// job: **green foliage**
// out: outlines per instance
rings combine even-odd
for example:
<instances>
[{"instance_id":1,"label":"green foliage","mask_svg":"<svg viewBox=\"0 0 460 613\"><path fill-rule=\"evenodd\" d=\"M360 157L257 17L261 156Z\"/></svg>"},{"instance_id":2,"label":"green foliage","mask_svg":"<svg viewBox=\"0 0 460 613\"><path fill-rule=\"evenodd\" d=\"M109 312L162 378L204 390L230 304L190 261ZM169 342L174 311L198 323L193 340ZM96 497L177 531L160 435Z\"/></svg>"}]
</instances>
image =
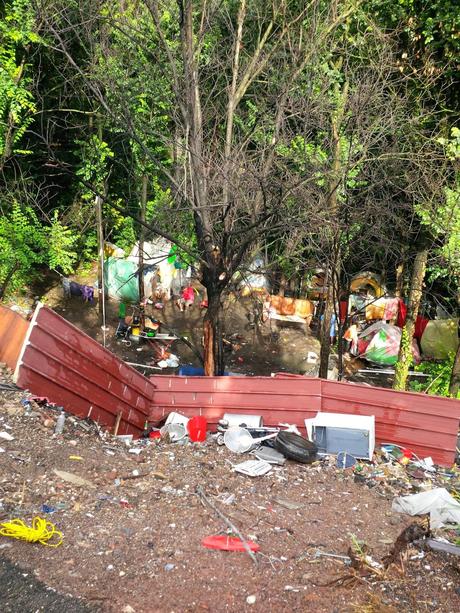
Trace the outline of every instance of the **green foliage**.
<instances>
[{"instance_id":1,"label":"green foliage","mask_svg":"<svg viewBox=\"0 0 460 613\"><path fill-rule=\"evenodd\" d=\"M87 141L76 140L76 144L82 146L79 152L80 164L76 171L76 175L80 177L84 181L92 186L97 190L101 191L108 172L108 162L115 156L108 144L93 133ZM81 196L85 201L94 198L94 191L85 185Z\"/></svg>"},{"instance_id":2,"label":"green foliage","mask_svg":"<svg viewBox=\"0 0 460 613\"><path fill-rule=\"evenodd\" d=\"M48 248L48 263L51 269L60 269L65 275L73 272L75 264L78 258L77 253L75 249L77 241L77 237L70 228L62 224L58 217L58 211L55 211L52 219L51 226L45 230L49 239Z\"/></svg>"},{"instance_id":3,"label":"green foliage","mask_svg":"<svg viewBox=\"0 0 460 613\"><path fill-rule=\"evenodd\" d=\"M43 228L33 210L30 206L21 207L18 203L14 201L10 213L0 216L0 252L2 256L0 260L0 286L4 283L12 273L7 290L14 291L19 289L28 282L34 266L46 262L46 255L47 241Z\"/></svg>"},{"instance_id":4,"label":"green foliage","mask_svg":"<svg viewBox=\"0 0 460 613\"><path fill-rule=\"evenodd\" d=\"M416 208L420 217L422 224L429 228L431 233L438 240L438 246L436 252L437 257L431 265L429 271L431 279L444 278L455 280L460 288L460 173L458 169L458 162L460 158L460 129L453 127L449 138L439 138L438 142L442 147L445 155L452 163L452 181L444 189L444 199L442 203L435 206L428 206L424 203Z\"/></svg>"},{"instance_id":5,"label":"green foliage","mask_svg":"<svg viewBox=\"0 0 460 613\"><path fill-rule=\"evenodd\" d=\"M449 389L450 381L455 355L451 354L448 359L438 362L422 362L415 367L415 371L424 373L430 376L422 380L410 381L410 390L420 392L441 396L450 397Z\"/></svg>"},{"instance_id":6,"label":"green foliage","mask_svg":"<svg viewBox=\"0 0 460 613\"><path fill-rule=\"evenodd\" d=\"M32 45L41 41L37 33L34 13L29 0L10 0L5 3L3 20L0 15L0 158L6 158L15 153L29 153L31 152L15 148L32 121L37 109L31 92L32 78L29 73L27 62L27 57Z\"/></svg>"},{"instance_id":7,"label":"green foliage","mask_svg":"<svg viewBox=\"0 0 460 613\"><path fill-rule=\"evenodd\" d=\"M28 284L39 266L45 264L51 268L60 270L65 274L73 273L74 265L77 259L76 246L77 238L72 231L59 220L57 210L54 214L50 225L43 224L38 218L32 207L28 205L22 206L14 200L9 211L0 217L0 252L2 256L0 260L0 286L7 282L6 293L13 293Z\"/></svg>"},{"instance_id":8,"label":"green foliage","mask_svg":"<svg viewBox=\"0 0 460 613\"><path fill-rule=\"evenodd\" d=\"M110 228L110 234L106 233L107 239L126 251L129 251L136 242L135 222L129 217L124 215L114 208L109 205L104 205L104 222L107 228ZM118 198L115 202L118 206L123 206L123 201Z\"/></svg>"}]
</instances>

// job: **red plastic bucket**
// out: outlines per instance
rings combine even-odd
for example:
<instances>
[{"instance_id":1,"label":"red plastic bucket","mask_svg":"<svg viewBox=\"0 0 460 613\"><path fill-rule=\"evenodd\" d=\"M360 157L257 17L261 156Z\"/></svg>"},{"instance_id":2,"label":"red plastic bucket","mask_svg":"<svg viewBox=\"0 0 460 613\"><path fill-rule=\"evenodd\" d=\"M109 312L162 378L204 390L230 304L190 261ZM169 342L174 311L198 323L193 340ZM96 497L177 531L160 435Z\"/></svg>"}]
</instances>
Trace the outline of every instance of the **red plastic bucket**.
<instances>
[{"instance_id":1,"label":"red plastic bucket","mask_svg":"<svg viewBox=\"0 0 460 613\"><path fill-rule=\"evenodd\" d=\"M206 440L207 422L206 418L203 416L193 416L187 424L187 428L191 442L203 442Z\"/></svg>"}]
</instances>

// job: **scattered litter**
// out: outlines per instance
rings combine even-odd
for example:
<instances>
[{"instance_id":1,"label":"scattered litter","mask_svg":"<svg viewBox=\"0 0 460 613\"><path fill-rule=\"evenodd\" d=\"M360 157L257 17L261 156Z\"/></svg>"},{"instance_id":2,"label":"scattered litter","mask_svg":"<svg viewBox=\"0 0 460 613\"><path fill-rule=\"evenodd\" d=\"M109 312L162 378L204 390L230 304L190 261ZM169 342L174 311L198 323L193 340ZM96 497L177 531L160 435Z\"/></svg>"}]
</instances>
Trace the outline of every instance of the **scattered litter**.
<instances>
[{"instance_id":1,"label":"scattered litter","mask_svg":"<svg viewBox=\"0 0 460 613\"><path fill-rule=\"evenodd\" d=\"M397 512L404 513L411 515L419 515L430 514L430 525L431 529L435 529L443 527L447 523L460 524L460 503L455 500L445 488L437 488L428 491L403 497L399 497L394 500L392 506L392 510Z\"/></svg>"},{"instance_id":2,"label":"scattered litter","mask_svg":"<svg viewBox=\"0 0 460 613\"><path fill-rule=\"evenodd\" d=\"M460 546L453 544L443 540L433 539L427 539L425 542L428 547L433 550L451 554L458 556L460 556Z\"/></svg>"},{"instance_id":3,"label":"scattered litter","mask_svg":"<svg viewBox=\"0 0 460 613\"><path fill-rule=\"evenodd\" d=\"M83 459L83 457L74 455L70 455L69 458L69 460L78 461L82 461Z\"/></svg>"},{"instance_id":4,"label":"scattered litter","mask_svg":"<svg viewBox=\"0 0 460 613\"><path fill-rule=\"evenodd\" d=\"M142 449L140 448L132 448L128 450L128 453L138 455L142 452Z\"/></svg>"},{"instance_id":5,"label":"scattered litter","mask_svg":"<svg viewBox=\"0 0 460 613\"><path fill-rule=\"evenodd\" d=\"M256 600L256 596L255 595L251 595L246 598L246 603L250 605L255 604Z\"/></svg>"},{"instance_id":6,"label":"scattered litter","mask_svg":"<svg viewBox=\"0 0 460 613\"><path fill-rule=\"evenodd\" d=\"M289 459L302 463L311 463L316 460L318 448L315 443L312 442L293 432L285 431L281 431L277 436L275 440L275 445L276 449Z\"/></svg>"},{"instance_id":7,"label":"scattered litter","mask_svg":"<svg viewBox=\"0 0 460 613\"><path fill-rule=\"evenodd\" d=\"M0 433L0 438L1 438L8 441L13 441L14 439L14 437L7 432L3 431L1 432Z\"/></svg>"},{"instance_id":8,"label":"scattered litter","mask_svg":"<svg viewBox=\"0 0 460 613\"><path fill-rule=\"evenodd\" d=\"M315 558L326 557L337 559L340 559L344 561L344 563L349 564L351 563L351 558L348 556L330 553L317 550L314 555Z\"/></svg>"},{"instance_id":9,"label":"scattered litter","mask_svg":"<svg viewBox=\"0 0 460 613\"><path fill-rule=\"evenodd\" d=\"M162 437L168 437L171 442L177 442L185 438L187 434L186 428L183 424L179 423L170 423L164 425L160 430Z\"/></svg>"},{"instance_id":10,"label":"scattered litter","mask_svg":"<svg viewBox=\"0 0 460 613\"><path fill-rule=\"evenodd\" d=\"M129 447L133 439L133 435L117 435L115 438L123 442Z\"/></svg>"},{"instance_id":11,"label":"scattered litter","mask_svg":"<svg viewBox=\"0 0 460 613\"><path fill-rule=\"evenodd\" d=\"M71 483L78 486L82 486L94 488L95 486L89 481L72 473L66 471L62 471L57 469L53 469L54 474L63 480Z\"/></svg>"},{"instance_id":12,"label":"scattered litter","mask_svg":"<svg viewBox=\"0 0 460 613\"><path fill-rule=\"evenodd\" d=\"M200 416L195 416L190 419L187 424L187 431L192 442L203 442L206 440L207 426L207 422L206 417L199 415Z\"/></svg>"},{"instance_id":13,"label":"scattered litter","mask_svg":"<svg viewBox=\"0 0 460 613\"><path fill-rule=\"evenodd\" d=\"M221 501L222 503L226 505L230 505L233 504L236 498L235 494L231 494L228 496L224 496L224 497Z\"/></svg>"},{"instance_id":14,"label":"scattered litter","mask_svg":"<svg viewBox=\"0 0 460 613\"><path fill-rule=\"evenodd\" d=\"M300 503L296 503L291 501L278 498L274 498L273 501L274 502L279 505L287 509L292 510L297 510L302 508L306 505Z\"/></svg>"},{"instance_id":15,"label":"scattered litter","mask_svg":"<svg viewBox=\"0 0 460 613\"><path fill-rule=\"evenodd\" d=\"M1 447L0 448L0 453L5 453L5 449Z\"/></svg>"},{"instance_id":16,"label":"scattered litter","mask_svg":"<svg viewBox=\"0 0 460 613\"><path fill-rule=\"evenodd\" d=\"M237 465L233 465L233 471L252 477L257 477L262 476L266 474L272 470L272 465L265 461L261 460L249 460L244 462Z\"/></svg>"},{"instance_id":17,"label":"scattered litter","mask_svg":"<svg viewBox=\"0 0 460 613\"><path fill-rule=\"evenodd\" d=\"M350 454L346 452L341 452L337 454L336 465L338 468L345 469L350 468L356 465L357 461L355 457Z\"/></svg>"},{"instance_id":18,"label":"scattered litter","mask_svg":"<svg viewBox=\"0 0 460 613\"><path fill-rule=\"evenodd\" d=\"M285 464L286 460L285 456L275 449L271 447L262 446L251 452L258 460L263 460L271 464L281 465Z\"/></svg>"},{"instance_id":19,"label":"scattered litter","mask_svg":"<svg viewBox=\"0 0 460 613\"><path fill-rule=\"evenodd\" d=\"M164 568L165 571L170 571L174 569L175 567L175 565L171 563L169 563L165 565Z\"/></svg>"},{"instance_id":20,"label":"scattered litter","mask_svg":"<svg viewBox=\"0 0 460 613\"><path fill-rule=\"evenodd\" d=\"M277 432L257 438L253 438L248 430L241 427L234 426L226 429L224 436L224 442L226 447L231 451L235 453L242 454L247 452L256 445L263 441L274 438L278 436Z\"/></svg>"},{"instance_id":21,"label":"scattered litter","mask_svg":"<svg viewBox=\"0 0 460 613\"><path fill-rule=\"evenodd\" d=\"M251 541L246 541L245 543L240 539L236 537L223 535L215 535L206 537L202 540L202 544L205 548L228 551L246 552L248 547L253 552L257 552L261 549L259 545ZM246 543L247 547L244 547Z\"/></svg>"}]
</instances>

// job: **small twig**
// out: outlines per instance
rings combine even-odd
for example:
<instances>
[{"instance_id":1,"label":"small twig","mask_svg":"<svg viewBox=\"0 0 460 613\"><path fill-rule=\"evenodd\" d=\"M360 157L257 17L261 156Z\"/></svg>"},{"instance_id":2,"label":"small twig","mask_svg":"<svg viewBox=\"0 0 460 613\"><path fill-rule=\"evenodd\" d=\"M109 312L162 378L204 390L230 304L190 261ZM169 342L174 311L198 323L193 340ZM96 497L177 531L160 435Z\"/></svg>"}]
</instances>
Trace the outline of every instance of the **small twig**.
<instances>
[{"instance_id":1,"label":"small twig","mask_svg":"<svg viewBox=\"0 0 460 613\"><path fill-rule=\"evenodd\" d=\"M201 486L197 486L196 491L197 494L203 502L204 502L224 521L234 534L236 534L241 540L246 551L256 565L258 565L258 561L255 555L251 550L248 543L240 531L214 504L205 494L203 489Z\"/></svg>"}]
</instances>

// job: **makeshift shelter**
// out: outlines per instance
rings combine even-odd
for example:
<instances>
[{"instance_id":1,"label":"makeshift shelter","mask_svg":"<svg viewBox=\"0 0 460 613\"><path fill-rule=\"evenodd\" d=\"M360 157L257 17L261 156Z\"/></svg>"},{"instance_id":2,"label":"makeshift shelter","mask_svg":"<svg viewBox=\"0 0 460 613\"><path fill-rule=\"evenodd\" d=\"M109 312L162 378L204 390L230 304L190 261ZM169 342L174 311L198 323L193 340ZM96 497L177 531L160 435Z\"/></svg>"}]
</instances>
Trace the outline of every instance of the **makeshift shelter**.
<instances>
[{"instance_id":1,"label":"makeshift shelter","mask_svg":"<svg viewBox=\"0 0 460 613\"><path fill-rule=\"evenodd\" d=\"M372 272L361 272L353 277L350 283L350 293L357 293L363 291L367 291L372 294L376 298L380 298L386 293L386 289L379 275Z\"/></svg>"},{"instance_id":2,"label":"makeshift shelter","mask_svg":"<svg viewBox=\"0 0 460 613\"><path fill-rule=\"evenodd\" d=\"M151 242L143 242L143 262L144 294L148 297L152 292L152 282L156 276L158 280L156 288L162 292L166 299L170 298L174 284L177 285L176 293L180 292L180 288L191 275L187 264L181 262L176 247L170 242L160 237ZM105 287L109 296L129 302L137 302L139 298L139 244L137 243L131 251L130 255L126 258L109 257L105 263L104 274Z\"/></svg>"},{"instance_id":3,"label":"makeshift shelter","mask_svg":"<svg viewBox=\"0 0 460 613\"><path fill-rule=\"evenodd\" d=\"M240 284L241 286L241 292L243 296L251 294L253 292L267 292L269 288L269 285L267 277L264 271L265 265L263 258L259 256L255 258L249 266L248 273L242 277Z\"/></svg>"},{"instance_id":4,"label":"makeshift shelter","mask_svg":"<svg viewBox=\"0 0 460 613\"><path fill-rule=\"evenodd\" d=\"M420 341L422 353L424 357L438 359L446 359L452 353L456 353L459 343L458 327L459 323L459 319L438 319L431 320L427 323Z\"/></svg>"},{"instance_id":5,"label":"makeshift shelter","mask_svg":"<svg viewBox=\"0 0 460 613\"><path fill-rule=\"evenodd\" d=\"M134 303L139 300L138 273L138 264L127 260L110 257L104 262L104 283L106 292L111 297L120 300Z\"/></svg>"},{"instance_id":6,"label":"makeshift shelter","mask_svg":"<svg viewBox=\"0 0 460 613\"><path fill-rule=\"evenodd\" d=\"M393 366L397 362L402 333L401 329L383 321L379 321L362 331L358 336L358 346L361 356L371 362L382 365ZM416 341L413 339L412 348L412 353L415 361L420 363L420 355Z\"/></svg>"}]
</instances>

